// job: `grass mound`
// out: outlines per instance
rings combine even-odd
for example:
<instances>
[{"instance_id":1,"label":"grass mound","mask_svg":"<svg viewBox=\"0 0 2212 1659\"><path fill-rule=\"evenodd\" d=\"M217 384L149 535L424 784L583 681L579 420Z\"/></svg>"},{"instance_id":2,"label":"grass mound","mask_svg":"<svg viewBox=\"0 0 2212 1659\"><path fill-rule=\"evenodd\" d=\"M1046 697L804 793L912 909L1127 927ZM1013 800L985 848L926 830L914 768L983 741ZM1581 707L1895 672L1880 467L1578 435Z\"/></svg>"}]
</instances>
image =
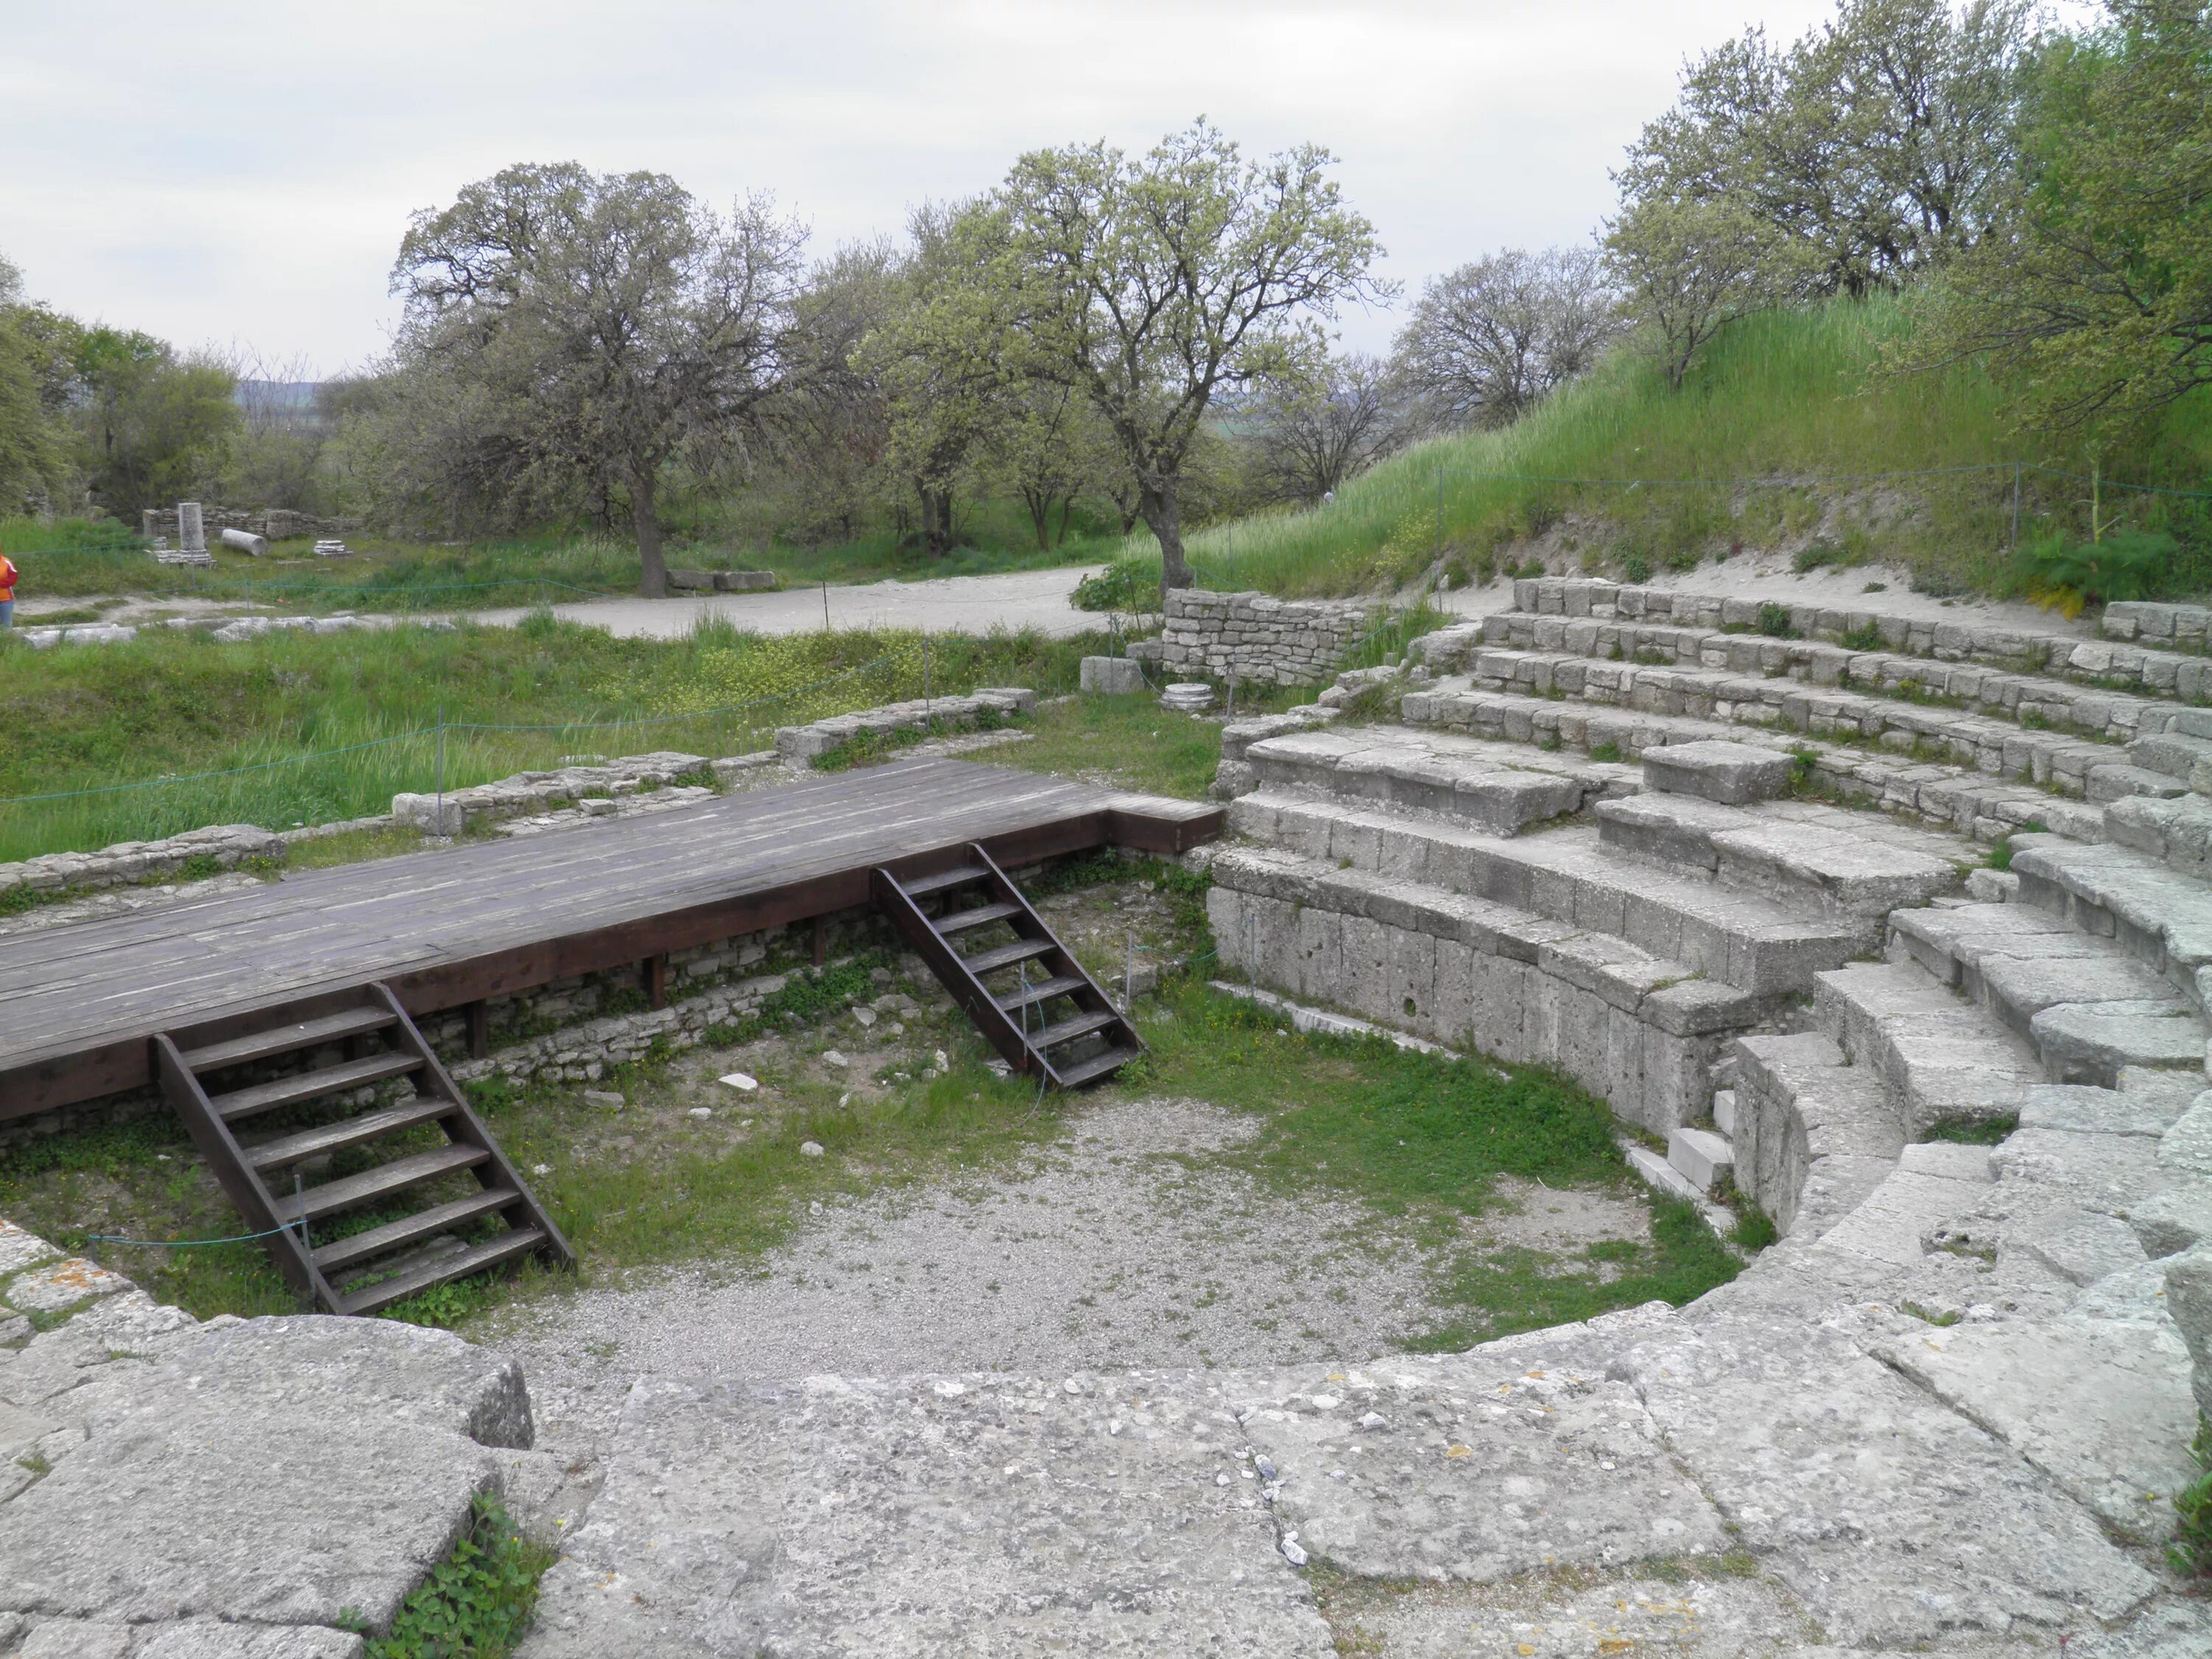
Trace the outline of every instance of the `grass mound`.
<instances>
[{"instance_id":1,"label":"grass mound","mask_svg":"<svg viewBox=\"0 0 2212 1659\"><path fill-rule=\"evenodd\" d=\"M1435 440L1383 463L1343 487L1331 506L1210 526L1187 538L1200 585L1293 596L1356 592L1408 581L1441 560L1462 579L1509 574L1516 550L1545 535L1593 567L1637 580L1741 547L1794 547L1802 568L1879 556L1910 563L1932 589L2017 594L2033 584L2012 560L2014 464L2085 476L2076 479L2023 471L2019 543L2090 534L2089 465L2078 447L2025 440L2008 430L1998 388L1973 368L1906 377L1885 371L1882 352L1912 325L1907 302L1887 297L1747 317L1723 331L1678 393L1647 359L1628 347L1510 428ZM2199 393L2102 459L2105 477L2197 490L2212 459L2212 398ZM2181 550L2162 580L2167 593L2212 587L2212 501L2147 497L2107 484L2099 504L2104 526L2173 533ZM1126 545L1101 595L1139 592L1158 579L1158 550L1141 536ZM1746 482L1802 478L1796 488Z\"/></svg>"}]
</instances>

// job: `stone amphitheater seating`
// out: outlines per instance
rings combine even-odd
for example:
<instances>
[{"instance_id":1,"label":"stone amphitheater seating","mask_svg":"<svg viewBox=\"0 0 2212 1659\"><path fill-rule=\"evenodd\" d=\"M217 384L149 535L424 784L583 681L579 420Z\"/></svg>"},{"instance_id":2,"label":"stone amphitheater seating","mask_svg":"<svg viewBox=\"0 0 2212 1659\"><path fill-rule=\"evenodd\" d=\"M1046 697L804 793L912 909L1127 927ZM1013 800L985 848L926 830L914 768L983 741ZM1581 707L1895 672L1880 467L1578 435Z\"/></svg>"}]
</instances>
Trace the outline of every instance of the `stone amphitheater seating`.
<instances>
[{"instance_id":1,"label":"stone amphitheater seating","mask_svg":"<svg viewBox=\"0 0 2212 1659\"><path fill-rule=\"evenodd\" d=\"M1736 1282L1683 1310L1697 1324L1765 1310L1778 1346L1811 1325L1860 1331L1857 1346L2017 1450L2122 1538L2166 1536L2181 1447L2212 1391L2205 1332L2181 1289L2212 1257L2212 1117L2204 1067L2212 948L2212 658L2057 634L1944 627L1884 615L1792 610L1788 639L1759 635L1757 604L1549 578L1516 584L1515 609L1427 635L1395 684L1349 674L1318 705L1228 727L1218 781L1233 838L1214 855L1211 917L1229 974L1463 1049L1568 1073L1669 1153L1656 1181L1691 1190L1729 1176L1782 1233ZM2075 1414L2027 1400L2103 1401Z\"/></svg>"}]
</instances>

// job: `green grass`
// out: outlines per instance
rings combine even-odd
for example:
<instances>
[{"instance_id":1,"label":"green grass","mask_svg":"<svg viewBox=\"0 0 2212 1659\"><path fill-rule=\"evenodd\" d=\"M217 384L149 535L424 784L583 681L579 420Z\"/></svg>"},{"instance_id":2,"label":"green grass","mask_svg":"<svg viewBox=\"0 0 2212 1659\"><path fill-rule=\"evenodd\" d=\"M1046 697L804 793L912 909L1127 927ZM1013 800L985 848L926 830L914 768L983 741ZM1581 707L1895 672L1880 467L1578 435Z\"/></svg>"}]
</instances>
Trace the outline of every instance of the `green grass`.
<instances>
[{"instance_id":1,"label":"green grass","mask_svg":"<svg viewBox=\"0 0 2212 1659\"><path fill-rule=\"evenodd\" d=\"M1539 1067L1506 1067L1402 1050L1382 1038L1352 1040L1285 1030L1271 1012L1188 981L1170 990L1164 1004L1174 1018L1145 1024L1151 1052L1117 1086L1200 1099L1263 1115L1264 1129L1253 1146L1218 1156L1273 1184L1289 1200L1317 1186L1362 1200L1383 1214L1411 1218L1450 1262L1431 1294L1449 1316L1401 1338L1413 1348L1442 1351L1659 1298L1680 1304L1734 1277L1740 1265L1689 1204L1649 1194L1626 1169L1605 1104L1571 1082ZM1502 1175L1558 1187L1601 1188L1650 1201L1653 1238L1648 1247L1619 1240L1591 1248L1584 1267L1522 1249L1477 1249L1457 1243L1460 1221L1482 1215Z\"/></svg>"},{"instance_id":2,"label":"green grass","mask_svg":"<svg viewBox=\"0 0 2212 1659\"><path fill-rule=\"evenodd\" d=\"M1875 481L1865 476L2022 462L2087 473L2079 447L2019 437L2002 420L2000 390L1974 369L1906 378L1883 371L1881 353L1911 324L1905 302L1885 298L1747 318L1724 331L1678 393L1632 348L1615 352L1590 375L1510 428L1426 442L1351 481L1331 506L1205 526L1186 539L1201 586L1294 595L1358 592L1408 581L1440 561L1461 578L1481 579L1516 561L1516 545L1574 518L1580 556L1590 568L1640 577L1730 550L1823 536L1822 563L1850 564L1876 556L1904 562L1933 590L2024 592L2027 578L2010 566L2011 471ZM2212 395L2198 394L2104 459L2106 476L2147 484L2201 489L2212 457ZM2212 586L2212 503L2150 505L2145 498L2107 489L2103 507L2126 526L2174 531L2185 550L2167 580L2170 592ZM2088 486L2027 475L2021 538L2087 531ZM1137 586L1157 579L1157 548L1141 535L1123 549ZM1735 489L1725 481L1814 476L1867 479L1794 489ZM1661 480L1639 489L1546 480Z\"/></svg>"},{"instance_id":3,"label":"green grass","mask_svg":"<svg viewBox=\"0 0 2212 1659\"><path fill-rule=\"evenodd\" d=\"M711 624L681 640L623 639L538 614L518 628L401 629L312 639L284 635L225 646L164 630L126 645L39 653L0 644L9 693L10 740L0 751L0 861L167 835L204 824L246 822L277 829L386 811L395 792L434 790L440 776L439 708L445 713L443 780L449 789L556 763L566 755L614 756L665 749L716 757L766 746L775 726L921 695L925 683L919 635L881 631L762 637ZM1051 694L1073 689L1079 657L1102 641L1001 635L977 641L932 637L928 682L939 693L1014 682ZM244 768L245 775L118 790L129 785ZM83 791L68 799L5 804L9 798Z\"/></svg>"},{"instance_id":4,"label":"green grass","mask_svg":"<svg viewBox=\"0 0 2212 1659\"><path fill-rule=\"evenodd\" d=\"M1153 694L1139 693L1117 696L1091 695L1039 709L1030 725L1030 740L979 753L975 758L982 763L1092 780L1143 792L1193 799L1204 799L1219 763L1220 725L1161 708Z\"/></svg>"}]
</instances>

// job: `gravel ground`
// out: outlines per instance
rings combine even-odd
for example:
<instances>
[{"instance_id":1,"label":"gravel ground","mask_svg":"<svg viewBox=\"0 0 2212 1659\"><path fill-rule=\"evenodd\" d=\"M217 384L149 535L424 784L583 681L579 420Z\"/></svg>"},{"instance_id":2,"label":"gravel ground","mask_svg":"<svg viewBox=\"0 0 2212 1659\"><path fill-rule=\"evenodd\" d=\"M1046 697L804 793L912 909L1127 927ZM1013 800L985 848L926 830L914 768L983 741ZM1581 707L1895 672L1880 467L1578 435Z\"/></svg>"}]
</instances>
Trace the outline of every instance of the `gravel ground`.
<instances>
[{"instance_id":1,"label":"gravel ground","mask_svg":"<svg viewBox=\"0 0 2212 1659\"><path fill-rule=\"evenodd\" d=\"M629 1384L641 1376L709 1373L783 1377L818 1373L872 1376L999 1369L1042 1374L1124 1366L1263 1365L1328 1358L1356 1362L1394 1348L1428 1322L1430 1255L1410 1231L1358 1202L1311 1192L1290 1198L1234 1169L1194 1167L1194 1161L1255 1135L1256 1121L1198 1102L1158 1099L1106 1104L1076 1119L1069 1135L1011 1171L878 1193L823 1206L791 1241L745 1273L700 1266L639 1272L628 1283L507 1311L470 1336L521 1360L549 1444L602 1445ZM1632 1198L1518 1188L1470 1231L1471 1242L1570 1249L1600 1238L1648 1237L1646 1209Z\"/></svg>"}]
</instances>

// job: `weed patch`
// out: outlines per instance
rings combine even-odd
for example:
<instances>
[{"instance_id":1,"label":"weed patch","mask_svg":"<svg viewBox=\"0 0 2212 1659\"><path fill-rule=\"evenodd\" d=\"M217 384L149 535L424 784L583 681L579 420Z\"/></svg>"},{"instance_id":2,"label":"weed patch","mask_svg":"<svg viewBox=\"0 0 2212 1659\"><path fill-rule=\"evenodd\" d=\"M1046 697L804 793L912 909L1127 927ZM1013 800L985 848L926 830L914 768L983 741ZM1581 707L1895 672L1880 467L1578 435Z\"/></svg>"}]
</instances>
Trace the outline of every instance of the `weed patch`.
<instances>
[{"instance_id":1,"label":"weed patch","mask_svg":"<svg viewBox=\"0 0 2212 1659\"><path fill-rule=\"evenodd\" d=\"M538 1600L540 1578L557 1558L556 1550L526 1540L495 1500L481 1496L475 1500L471 1526L447 1557L404 1602L388 1636L368 1643L368 1659L507 1659L527 1629Z\"/></svg>"}]
</instances>

